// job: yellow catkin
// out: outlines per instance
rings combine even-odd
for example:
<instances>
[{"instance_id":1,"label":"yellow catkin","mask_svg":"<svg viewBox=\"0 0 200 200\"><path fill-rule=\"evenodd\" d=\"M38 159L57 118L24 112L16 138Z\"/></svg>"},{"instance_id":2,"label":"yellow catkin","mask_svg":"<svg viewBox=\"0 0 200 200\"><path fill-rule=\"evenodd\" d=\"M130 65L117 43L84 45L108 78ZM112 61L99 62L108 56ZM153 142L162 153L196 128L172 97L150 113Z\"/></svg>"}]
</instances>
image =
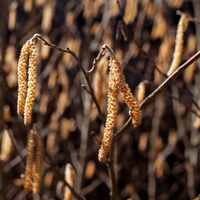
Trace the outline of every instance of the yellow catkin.
<instances>
[{"instance_id":1,"label":"yellow catkin","mask_svg":"<svg viewBox=\"0 0 200 200\"><path fill-rule=\"evenodd\" d=\"M184 37L184 24L183 22L185 18L185 16L181 16L177 29L176 39L175 44L175 48L173 56L173 60L171 64L170 68L167 74L169 76L179 67L181 60L182 53L183 49Z\"/></svg>"},{"instance_id":2,"label":"yellow catkin","mask_svg":"<svg viewBox=\"0 0 200 200\"><path fill-rule=\"evenodd\" d=\"M36 155L36 159L35 164L36 162L36 167L34 176L33 191L33 192L37 194L38 192L39 194L40 188L41 178L43 157L43 143L42 138L39 132L35 132L35 134L37 145Z\"/></svg>"},{"instance_id":3,"label":"yellow catkin","mask_svg":"<svg viewBox=\"0 0 200 200\"><path fill-rule=\"evenodd\" d=\"M115 79L115 80L125 102L129 107L129 114L132 118L134 126L135 127L139 126L141 123L141 111L138 103L136 99L134 98L128 85L125 81L125 78L122 71L121 66L118 60L111 55L110 60L110 66L114 67L113 68L113 71Z\"/></svg>"},{"instance_id":4,"label":"yellow catkin","mask_svg":"<svg viewBox=\"0 0 200 200\"><path fill-rule=\"evenodd\" d=\"M21 53L19 58L18 67L18 114L21 115L23 114L24 110L25 101L27 88L26 79L27 79L26 74L26 69L28 57L30 46L30 41L27 41L24 45L21 50Z\"/></svg>"},{"instance_id":5,"label":"yellow catkin","mask_svg":"<svg viewBox=\"0 0 200 200\"><path fill-rule=\"evenodd\" d=\"M1 147L1 151L0 158L1 161L8 161L10 155L12 151L12 147L13 147L11 138L10 137L7 129L4 129L3 132ZM10 129L9 131L11 131Z\"/></svg>"},{"instance_id":6,"label":"yellow catkin","mask_svg":"<svg viewBox=\"0 0 200 200\"><path fill-rule=\"evenodd\" d=\"M41 45L41 49L40 52L41 50L40 57L43 59L47 59L49 57L50 49L48 45ZM44 35L43 38L48 42L50 42L50 38L46 35Z\"/></svg>"},{"instance_id":7,"label":"yellow catkin","mask_svg":"<svg viewBox=\"0 0 200 200\"><path fill-rule=\"evenodd\" d=\"M49 153L51 153L53 150L56 144L56 140L57 136L55 132L54 131L50 131L52 132L48 133L47 138L46 147L46 151Z\"/></svg>"},{"instance_id":8,"label":"yellow catkin","mask_svg":"<svg viewBox=\"0 0 200 200\"><path fill-rule=\"evenodd\" d=\"M106 160L109 149L112 142L114 132L114 128L116 120L117 110L117 86L116 82L114 78L114 74L113 72L114 68L111 64L110 69L109 78L110 76L108 91L108 113L105 128L102 143L100 148L98 157L100 162L104 162Z\"/></svg>"},{"instance_id":9,"label":"yellow catkin","mask_svg":"<svg viewBox=\"0 0 200 200\"><path fill-rule=\"evenodd\" d=\"M104 66L104 62L102 59L97 65L97 69L95 73L94 80L94 91L97 101L100 102L101 95L102 91L102 70Z\"/></svg>"},{"instance_id":10,"label":"yellow catkin","mask_svg":"<svg viewBox=\"0 0 200 200\"><path fill-rule=\"evenodd\" d=\"M9 30L11 30L15 29L17 16L17 12L18 2L17 1L13 1L10 6L9 18L8 25Z\"/></svg>"},{"instance_id":11,"label":"yellow catkin","mask_svg":"<svg viewBox=\"0 0 200 200\"><path fill-rule=\"evenodd\" d=\"M44 32L47 33L50 31L52 25L52 21L54 13L54 9L56 2L57 1L52 0L47 3L49 4L46 4L43 11L43 15L42 20L41 27Z\"/></svg>"},{"instance_id":12,"label":"yellow catkin","mask_svg":"<svg viewBox=\"0 0 200 200\"><path fill-rule=\"evenodd\" d=\"M142 82L137 86L135 94L136 100L137 100L139 104L141 104L145 97L146 85L144 82Z\"/></svg>"},{"instance_id":13,"label":"yellow catkin","mask_svg":"<svg viewBox=\"0 0 200 200\"><path fill-rule=\"evenodd\" d=\"M10 106L8 105L4 105L3 108L3 118L4 122L9 122L11 117L10 114Z\"/></svg>"},{"instance_id":14,"label":"yellow catkin","mask_svg":"<svg viewBox=\"0 0 200 200\"><path fill-rule=\"evenodd\" d=\"M138 11L138 0L127 0L125 11L124 20L126 23L126 24L133 23L134 20L137 15Z\"/></svg>"},{"instance_id":15,"label":"yellow catkin","mask_svg":"<svg viewBox=\"0 0 200 200\"><path fill-rule=\"evenodd\" d=\"M96 171L96 166L95 162L91 160L91 161L88 162L86 166L85 173L85 175L84 175L86 179L91 179L94 175Z\"/></svg>"},{"instance_id":16,"label":"yellow catkin","mask_svg":"<svg viewBox=\"0 0 200 200\"><path fill-rule=\"evenodd\" d=\"M25 12L29 13L32 9L33 7L33 0L25 0L24 7Z\"/></svg>"},{"instance_id":17,"label":"yellow catkin","mask_svg":"<svg viewBox=\"0 0 200 200\"><path fill-rule=\"evenodd\" d=\"M31 44L29 60L29 64L28 75L29 75L28 80L28 90L26 100L24 115L24 121L25 125L30 125L31 121L31 118L33 105L35 98L36 87L37 71L37 52L34 40L31 40Z\"/></svg>"},{"instance_id":18,"label":"yellow catkin","mask_svg":"<svg viewBox=\"0 0 200 200\"><path fill-rule=\"evenodd\" d=\"M26 166L25 180L24 185L24 189L28 192L32 191L31 190L31 184L33 175L32 170L33 172L32 168L34 160L34 130L31 130L28 135L27 147L28 151Z\"/></svg>"},{"instance_id":19,"label":"yellow catkin","mask_svg":"<svg viewBox=\"0 0 200 200\"><path fill-rule=\"evenodd\" d=\"M172 8L178 9L182 6L183 2L183 0L170 0L168 4L170 5L168 6L174 7Z\"/></svg>"},{"instance_id":20,"label":"yellow catkin","mask_svg":"<svg viewBox=\"0 0 200 200\"><path fill-rule=\"evenodd\" d=\"M72 187L74 186L75 180L75 171L70 163L69 162L66 166L65 171L65 181ZM71 200L73 198L73 194L71 190L66 186L65 189L64 196L64 200Z\"/></svg>"},{"instance_id":21,"label":"yellow catkin","mask_svg":"<svg viewBox=\"0 0 200 200\"><path fill-rule=\"evenodd\" d=\"M185 70L184 75L184 81L187 83L191 83L193 79L195 70L196 70L196 62L194 62Z\"/></svg>"}]
</instances>

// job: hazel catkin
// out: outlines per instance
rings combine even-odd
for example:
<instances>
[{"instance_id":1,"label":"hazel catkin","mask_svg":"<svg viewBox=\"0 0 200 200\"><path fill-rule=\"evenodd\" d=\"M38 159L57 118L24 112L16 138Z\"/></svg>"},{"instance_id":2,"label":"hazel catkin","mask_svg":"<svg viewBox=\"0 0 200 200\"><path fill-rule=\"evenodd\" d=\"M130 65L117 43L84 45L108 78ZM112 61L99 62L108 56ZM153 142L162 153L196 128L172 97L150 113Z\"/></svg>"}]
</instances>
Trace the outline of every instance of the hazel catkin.
<instances>
[{"instance_id":1,"label":"hazel catkin","mask_svg":"<svg viewBox=\"0 0 200 200\"><path fill-rule=\"evenodd\" d=\"M25 101L27 88L26 80L27 78L26 73L26 69L28 57L30 46L30 40L28 40L23 46L21 50L21 54L20 55L18 65L18 109L18 114L21 115L23 114L24 110Z\"/></svg>"},{"instance_id":2,"label":"hazel catkin","mask_svg":"<svg viewBox=\"0 0 200 200\"><path fill-rule=\"evenodd\" d=\"M98 157L100 162L104 162L106 160L109 149L112 142L114 132L114 128L116 120L117 110L117 85L115 80L114 79L113 66L111 66L110 69L109 78L110 76L108 91L108 113L105 128L103 137L102 144L100 148Z\"/></svg>"},{"instance_id":3,"label":"hazel catkin","mask_svg":"<svg viewBox=\"0 0 200 200\"><path fill-rule=\"evenodd\" d=\"M167 74L169 76L174 73L175 70L179 67L181 60L182 53L183 49L184 37L184 22L183 22L186 17L185 16L181 16L177 29L176 39L175 44L175 48L173 56L173 60L171 64L170 68Z\"/></svg>"},{"instance_id":4,"label":"hazel catkin","mask_svg":"<svg viewBox=\"0 0 200 200\"><path fill-rule=\"evenodd\" d=\"M132 118L134 126L135 127L139 126L141 123L141 111L139 105L137 101L132 94L130 89L128 85L125 81L125 78L122 71L121 66L118 60L112 55L111 54L110 61L110 66L114 67L113 68L113 71L115 79L115 80L124 100L129 107L129 114Z\"/></svg>"},{"instance_id":5,"label":"hazel catkin","mask_svg":"<svg viewBox=\"0 0 200 200\"><path fill-rule=\"evenodd\" d=\"M39 194L40 189L41 175L42 169L43 153L43 143L42 138L39 132L35 132L36 141L37 143L36 160L36 168L34 176L33 191L33 192L37 194L38 192Z\"/></svg>"},{"instance_id":6,"label":"hazel catkin","mask_svg":"<svg viewBox=\"0 0 200 200\"><path fill-rule=\"evenodd\" d=\"M28 80L28 90L26 100L24 116L25 117L24 120L25 125L30 125L31 121L31 118L33 105L35 98L36 85L37 73L37 52L35 42L35 40L31 40L31 46L29 51L30 51L29 61L29 65L28 74L29 75Z\"/></svg>"},{"instance_id":7,"label":"hazel catkin","mask_svg":"<svg viewBox=\"0 0 200 200\"><path fill-rule=\"evenodd\" d=\"M31 186L32 178L33 174L32 169L34 158L34 130L31 130L28 135L27 147L28 151L26 166L25 180L24 185L24 189L28 192L32 191L31 190Z\"/></svg>"}]
</instances>

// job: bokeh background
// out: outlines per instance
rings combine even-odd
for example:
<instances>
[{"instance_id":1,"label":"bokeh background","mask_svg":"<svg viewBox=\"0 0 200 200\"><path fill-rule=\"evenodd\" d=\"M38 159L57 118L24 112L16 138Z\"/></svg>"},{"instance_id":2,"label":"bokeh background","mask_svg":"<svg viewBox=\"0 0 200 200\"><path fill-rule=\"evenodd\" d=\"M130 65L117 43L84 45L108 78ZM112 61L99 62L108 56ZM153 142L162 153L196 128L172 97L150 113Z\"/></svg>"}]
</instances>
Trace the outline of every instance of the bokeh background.
<instances>
[{"instance_id":1,"label":"bokeh background","mask_svg":"<svg viewBox=\"0 0 200 200\"><path fill-rule=\"evenodd\" d=\"M67 0L26 0L12 1L0 0L0 6L0 142L1 146L0 177L0 200L18 200L33 199L32 193L26 193L23 187L25 167L8 137L5 139L8 132L6 125L15 138L16 145L21 155L26 159L27 151L26 146L28 133L33 126L24 126L23 116L17 116L17 64L21 49L24 43L36 33L41 34L46 40L63 48L69 47L77 55L86 71L92 67L93 60L97 56L102 45L107 43L114 51L117 58L122 64L126 80L132 91L141 103L143 97L136 95L141 88L145 89L144 97L148 96L166 79L156 71L151 59L163 73L167 73L173 56L177 26L180 16L175 13L179 9L193 17L197 18L196 22L187 21L185 25L184 44L181 64L186 61L200 49L200 24L200 1L166 0L120 0L121 12L116 0ZM115 170L118 184L117 199L156 199L160 200L177 199L194 199L200 192L199 144L200 140L199 130L200 126L200 121L196 114L200 112L187 96L193 98L198 105L200 94L200 61L197 61L175 80L176 84L172 84L150 104L143 111L142 124L137 128L132 127L117 141L115 151ZM87 85L84 77L76 62L70 54L65 54L50 48L41 41L37 41L38 58L37 77L37 87L32 116L32 123L37 123L42 135L45 149L64 175L66 163L71 163L76 172L76 178L75 189L88 200L93 199L109 199L110 181L106 164L98 162L98 154L99 144L90 133L94 130L100 142L102 140L104 127L99 117L95 106L90 95L81 87ZM64 198L64 184L48 163L44 161L40 197L45 200L56 200ZM108 78L108 59L104 58L99 64L95 73L90 76L91 82L103 113L106 117L107 112L106 101ZM115 131L119 130L129 117L128 109L119 93L118 100L118 110L117 121ZM122 23L122 14L125 19ZM147 52L147 56L141 52Z\"/></svg>"}]
</instances>

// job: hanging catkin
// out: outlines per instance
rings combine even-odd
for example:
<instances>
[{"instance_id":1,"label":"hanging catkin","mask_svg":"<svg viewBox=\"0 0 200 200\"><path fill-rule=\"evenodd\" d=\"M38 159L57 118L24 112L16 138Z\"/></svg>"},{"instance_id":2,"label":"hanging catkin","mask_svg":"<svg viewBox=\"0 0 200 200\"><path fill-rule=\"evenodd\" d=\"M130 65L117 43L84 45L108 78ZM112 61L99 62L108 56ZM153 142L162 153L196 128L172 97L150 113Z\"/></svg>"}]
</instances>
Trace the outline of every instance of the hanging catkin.
<instances>
[{"instance_id":1,"label":"hanging catkin","mask_svg":"<svg viewBox=\"0 0 200 200\"><path fill-rule=\"evenodd\" d=\"M34 176L33 191L35 193L39 193L40 189L41 175L42 169L43 153L43 145L42 138L39 132L35 132L35 135L37 144L36 159L35 164L36 162L36 168Z\"/></svg>"},{"instance_id":2,"label":"hanging catkin","mask_svg":"<svg viewBox=\"0 0 200 200\"><path fill-rule=\"evenodd\" d=\"M114 67L113 68L114 78L121 93L124 100L129 107L129 114L132 118L132 120L135 128L141 124L141 111L139 105L137 101L132 94L130 89L128 85L125 81L125 78L122 71L121 66L118 60L112 55L111 54L110 61L110 66Z\"/></svg>"},{"instance_id":3,"label":"hanging catkin","mask_svg":"<svg viewBox=\"0 0 200 200\"><path fill-rule=\"evenodd\" d=\"M114 128L116 120L117 110L117 85L115 80L114 79L113 66L110 66L110 70L109 77L110 77L108 91L108 113L107 117L106 124L103 137L102 144L100 148L98 157L100 162L104 162L106 160L109 149L112 142L112 140L114 132Z\"/></svg>"},{"instance_id":4,"label":"hanging catkin","mask_svg":"<svg viewBox=\"0 0 200 200\"><path fill-rule=\"evenodd\" d=\"M27 192L30 192L31 190L31 185L33 173L32 174L32 169L34 158L34 132L35 131L31 130L28 135L27 147L28 151L26 167L25 179L24 188Z\"/></svg>"},{"instance_id":5,"label":"hanging catkin","mask_svg":"<svg viewBox=\"0 0 200 200\"><path fill-rule=\"evenodd\" d=\"M26 73L26 69L28 57L30 46L30 40L28 40L23 46L21 50L21 53L19 58L18 67L18 114L21 115L23 114L24 110L25 101L27 89L26 78L27 80Z\"/></svg>"},{"instance_id":6,"label":"hanging catkin","mask_svg":"<svg viewBox=\"0 0 200 200\"><path fill-rule=\"evenodd\" d=\"M75 171L70 163L69 162L66 166L65 171L65 181L72 187L74 186L75 180ZM71 190L67 187L65 187L64 198L64 200L71 200L73 198L73 194Z\"/></svg>"},{"instance_id":7,"label":"hanging catkin","mask_svg":"<svg viewBox=\"0 0 200 200\"><path fill-rule=\"evenodd\" d=\"M35 42L35 40L31 40L30 54L29 59L29 63L28 76L29 74L28 81L28 90L26 100L24 116L25 117L24 120L25 125L30 125L31 121L32 110L35 97L36 86L37 72L37 52Z\"/></svg>"},{"instance_id":8,"label":"hanging catkin","mask_svg":"<svg viewBox=\"0 0 200 200\"><path fill-rule=\"evenodd\" d=\"M173 56L173 60L171 64L170 68L167 74L169 76L179 67L181 60L182 53L183 49L184 37L184 22L183 22L186 17L184 16L185 15L181 16L177 29L176 39L175 44L175 48Z\"/></svg>"}]
</instances>

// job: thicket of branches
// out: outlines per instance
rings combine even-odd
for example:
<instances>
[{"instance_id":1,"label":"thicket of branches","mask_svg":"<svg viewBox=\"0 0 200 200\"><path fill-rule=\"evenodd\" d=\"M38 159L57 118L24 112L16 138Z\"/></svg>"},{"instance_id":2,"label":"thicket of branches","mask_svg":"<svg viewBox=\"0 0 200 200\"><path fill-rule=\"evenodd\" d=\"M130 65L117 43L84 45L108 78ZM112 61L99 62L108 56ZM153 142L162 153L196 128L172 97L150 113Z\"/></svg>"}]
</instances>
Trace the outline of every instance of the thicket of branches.
<instances>
[{"instance_id":1,"label":"thicket of branches","mask_svg":"<svg viewBox=\"0 0 200 200\"><path fill-rule=\"evenodd\" d=\"M200 192L199 152L200 104L200 65L199 56L200 42L198 36L200 32L200 2L196 1L171 0L167 1L135 0L118 1L114 0L98 0L68 1L42 0L8 1L2 0L0 4L0 142L1 146L0 159L0 199L6 200L35 199L72 199L73 195L77 199L148 199L152 200L177 199L195 199ZM37 56L37 79L35 96L30 125L26 114L21 116L17 114L20 87L18 82L19 67L18 60L26 60L26 55L19 57L22 47L27 41L36 42ZM117 106L117 114L113 138L109 139L110 148L106 161L101 163L98 159L99 150L102 141L105 127L114 121L111 116L106 119ZM35 67L35 50L30 50L30 61L27 65ZM142 113L142 123L133 118L140 113L138 104ZM30 77L27 66L20 75ZM129 87L138 102L127 92ZM121 68L128 85L124 86L125 82L121 73ZM43 159L41 178L40 176L40 163ZM108 111L107 103L112 106ZM112 104L113 98L117 105ZM33 88L35 83L30 82Z\"/></svg>"}]
</instances>

